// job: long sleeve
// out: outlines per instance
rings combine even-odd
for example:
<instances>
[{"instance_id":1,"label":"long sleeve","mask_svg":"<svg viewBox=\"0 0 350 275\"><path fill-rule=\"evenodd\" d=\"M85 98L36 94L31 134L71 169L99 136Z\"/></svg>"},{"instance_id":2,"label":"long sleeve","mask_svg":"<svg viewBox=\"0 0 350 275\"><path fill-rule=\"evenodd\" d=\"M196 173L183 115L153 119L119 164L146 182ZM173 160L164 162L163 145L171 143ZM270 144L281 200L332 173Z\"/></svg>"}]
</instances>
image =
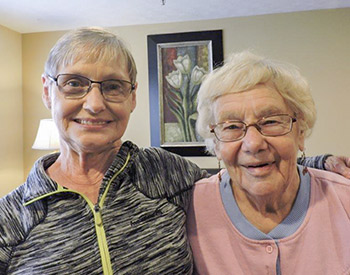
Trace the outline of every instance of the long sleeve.
<instances>
[{"instance_id":1,"label":"long sleeve","mask_svg":"<svg viewBox=\"0 0 350 275\"><path fill-rule=\"evenodd\" d=\"M322 170L326 170L324 166L324 164L326 160L329 156L332 156L329 154L324 154L326 155L321 155L310 157L308 157L303 160L300 158L297 159L298 164L312 168L314 168Z\"/></svg>"}]
</instances>

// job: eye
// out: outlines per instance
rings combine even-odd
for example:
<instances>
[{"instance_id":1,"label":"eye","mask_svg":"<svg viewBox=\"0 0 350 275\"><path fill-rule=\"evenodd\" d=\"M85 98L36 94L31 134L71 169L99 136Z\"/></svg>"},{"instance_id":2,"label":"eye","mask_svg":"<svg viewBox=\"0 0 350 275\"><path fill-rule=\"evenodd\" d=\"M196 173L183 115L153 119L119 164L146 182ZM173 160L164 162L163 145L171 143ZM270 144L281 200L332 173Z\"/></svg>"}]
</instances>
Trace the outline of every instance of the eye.
<instances>
[{"instance_id":1,"label":"eye","mask_svg":"<svg viewBox=\"0 0 350 275\"><path fill-rule=\"evenodd\" d=\"M277 125L281 123L281 121L274 119L267 119L262 121L261 121L260 125L264 126L267 125L265 126L270 125Z\"/></svg>"},{"instance_id":2,"label":"eye","mask_svg":"<svg viewBox=\"0 0 350 275\"><path fill-rule=\"evenodd\" d=\"M242 130L244 126L243 127L243 123L237 122L234 123L232 122L230 123L226 123L222 125L222 130L225 131L229 131Z\"/></svg>"},{"instance_id":3,"label":"eye","mask_svg":"<svg viewBox=\"0 0 350 275\"><path fill-rule=\"evenodd\" d=\"M106 83L104 86L104 90L105 88L107 91L116 90L120 90L124 88L122 87L121 83L117 82L108 82L110 83Z\"/></svg>"},{"instance_id":4,"label":"eye","mask_svg":"<svg viewBox=\"0 0 350 275\"><path fill-rule=\"evenodd\" d=\"M68 86L74 88L80 87L84 87L85 85L82 80L75 78L67 80L64 84L64 86Z\"/></svg>"},{"instance_id":5,"label":"eye","mask_svg":"<svg viewBox=\"0 0 350 275\"><path fill-rule=\"evenodd\" d=\"M110 94L119 93L117 94L123 93L127 93L128 89L127 83L122 81L116 80L109 80L111 81L107 81L103 82L103 87L102 87L105 93L112 93Z\"/></svg>"},{"instance_id":6,"label":"eye","mask_svg":"<svg viewBox=\"0 0 350 275\"><path fill-rule=\"evenodd\" d=\"M272 117L267 117L260 120L257 124L261 127L280 127L284 125L289 123L288 118L289 120L289 117L281 116L270 116Z\"/></svg>"}]
</instances>

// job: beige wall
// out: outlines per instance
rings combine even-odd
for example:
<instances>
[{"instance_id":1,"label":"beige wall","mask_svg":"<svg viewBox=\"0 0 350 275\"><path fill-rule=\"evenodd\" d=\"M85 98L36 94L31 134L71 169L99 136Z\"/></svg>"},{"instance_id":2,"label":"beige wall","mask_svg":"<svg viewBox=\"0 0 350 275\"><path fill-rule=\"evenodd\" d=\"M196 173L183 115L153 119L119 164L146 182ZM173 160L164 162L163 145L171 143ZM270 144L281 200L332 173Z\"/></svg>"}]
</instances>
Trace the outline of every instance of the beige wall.
<instances>
[{"instance_id":1,"label":"beige wall","mask_svg":"<svg viewBox=\"0 0 350 275\"><path fill-rule=\"evenodd\" d=\"M347 118L349 114L348 107L350 100L350 56L349 52L350 38L350 9L341 9L337 10L305 12L203 21L110 28L128 43L137 63L139 72L138 106L132 116L125 138L133 141L140 146L149 146L150 142L147 51L147 35L152 34L223 29L224 51L225 57L231 52L251 48L262 54L293 63L300 67L303 73L309 80L313 89L313 93L318 109L318 120L313 134L307 142L307 154L329 153L350 155L350 130ZM50 48L62 34L62 32L26 34L22 36L23 51L24 147L24 171L26 175L37 157L47 152L36 151L31 149L38 125L40 119L49 117L50 113L46 110L41 102L41 84L40 77L43 70L43 65ZM203 167L216 167L215 158L190 158Z\"/></svg>"},{"instance_id":2,"label":"beige wall","mask_svg":"<svg viewBox=\"0 0 350 275\"><path fill-rule=\"evenodd\" d=\"M0 163L0 197L10 191L23 182L23 124L22 101L22 68L21 35L4 27L0 26L0 91L2 100L0 102L1 129L0 140L0 150L1 154Z\"/></svg>"}]
</instances>

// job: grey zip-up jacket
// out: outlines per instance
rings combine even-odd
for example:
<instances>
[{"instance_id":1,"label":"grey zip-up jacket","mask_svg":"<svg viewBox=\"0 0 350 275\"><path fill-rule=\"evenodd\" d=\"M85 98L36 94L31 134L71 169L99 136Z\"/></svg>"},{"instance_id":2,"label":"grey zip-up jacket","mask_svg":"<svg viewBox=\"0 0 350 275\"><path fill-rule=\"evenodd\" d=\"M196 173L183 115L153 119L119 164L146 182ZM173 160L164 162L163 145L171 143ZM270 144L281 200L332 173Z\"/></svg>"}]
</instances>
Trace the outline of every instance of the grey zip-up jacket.
<instances>
[{"instance_id":1,"label":"grey zip-up jacket","mask_svg":"<svg viewBox=\"0 0 350 275\"><path fill-rule=\"evenodd\" d=\"M195 181L207 175L194 164L178 156L157 148L140 149L129 141L123 144L113 163L106 173L101 186L98 204L94 205L83 195L59 186L46 175L45 171L57 158L58 154L47 155L37 161L24 184L0 200L0 274L46 274L165 274L192 274L192 255L186 235L186 212L191 194L191 189Z\"/></svg>"}]
</instances>

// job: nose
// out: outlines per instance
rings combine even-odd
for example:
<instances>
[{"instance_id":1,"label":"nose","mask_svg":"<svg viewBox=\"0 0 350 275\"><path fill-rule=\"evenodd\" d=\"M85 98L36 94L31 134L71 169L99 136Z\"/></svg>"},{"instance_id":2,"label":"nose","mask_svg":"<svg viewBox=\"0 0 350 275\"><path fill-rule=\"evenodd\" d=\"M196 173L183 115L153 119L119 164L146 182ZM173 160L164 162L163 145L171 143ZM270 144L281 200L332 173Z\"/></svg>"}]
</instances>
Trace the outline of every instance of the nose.
<instances>
[{"instance_id":1,"label":"nose","mask_svg":"<svg viewBox=\"0 0 350 275\"><path fill-rule=\"evenodd\" d=\"M100 89L101 89L100 85L96 83L93 83L90 90L84 98L84 106L83 104L84 109L92 113L96 114L101 112L106 109L105 101Z\"/></svg>"},{"instance_id":2,"label":"nose","mask_svg":"<svg viewBox=\"0 0 350 275\"><path fill-rule=\"evenodd\" d=\"M242 149L247 152L253 153L257 153L261 151L268 149L268 145L265 138L258 130L254 125L250 125L246 130L246 134L242 140Z\"/></svg>"}]
</instances>

